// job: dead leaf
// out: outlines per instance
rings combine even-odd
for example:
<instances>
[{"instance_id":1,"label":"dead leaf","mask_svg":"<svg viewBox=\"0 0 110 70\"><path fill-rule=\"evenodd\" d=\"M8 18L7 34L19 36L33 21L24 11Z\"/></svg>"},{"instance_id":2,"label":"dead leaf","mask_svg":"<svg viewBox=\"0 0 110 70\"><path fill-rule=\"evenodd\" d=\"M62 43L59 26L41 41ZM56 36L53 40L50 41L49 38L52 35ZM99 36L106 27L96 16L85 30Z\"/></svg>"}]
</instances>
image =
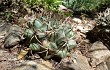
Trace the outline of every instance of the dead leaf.
<instances>
[{"instance_id":1,"label":"dead leaf","mask_svg":"<svg viewBox=\"0 0 110 70\"><path fill-rule=\"evenodd\" d=\"M29 48L28 48L24 50L21 50L20 54L18 55L17 60L19 60L23 58L29 51Z\"/></svg>"}]
</instances>

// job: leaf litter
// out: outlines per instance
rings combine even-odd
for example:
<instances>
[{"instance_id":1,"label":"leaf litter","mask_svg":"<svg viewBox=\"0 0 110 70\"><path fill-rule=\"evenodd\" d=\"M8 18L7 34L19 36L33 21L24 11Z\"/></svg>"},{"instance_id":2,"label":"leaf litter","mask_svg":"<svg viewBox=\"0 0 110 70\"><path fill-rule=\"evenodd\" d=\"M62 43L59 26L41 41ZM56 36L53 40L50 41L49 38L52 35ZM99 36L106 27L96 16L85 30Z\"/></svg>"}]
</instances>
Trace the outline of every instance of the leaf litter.
<instances>
[{"instance_id":1,"label":"leaf litter","mask_svg":"<svg viewBox=\"0 0 110 70\"><path fill-rule=\"evenodd\" d=\"M73 28L74 28L73 31L74 31L78 34L76 34L76 38L77 44L78 42L77 48L72 50L70 55L69 55L65 58L63 58L60 62L60 63L50 60L48 61L41 59L43 58L32 60L33 61L37 63L38 63L38 67L41 67L37 69L39 70L44 70L43 69L44 66L44 68L46 70L55 70L53 69L60 70L108 70L110 69L109 62L110 62L109 57L110 57L109 53L110 53L108 49L103 45L104 44L100 42L96 42L93 44L89 43L89 42L86 38L86 37L85 33L90 30L93 29L96 23L95 21L90 19L86 19L74 18L74 19L70 17L67 17L64 21L64 22L68 22L68 23L72 24ZM10 69L14 67L14 66L22 64L22 63L27 61L28 63L28 60L22 59L26 57L26 54L31 55L33 54L29 54L29 48L28 50L24 50L24 48L22 48L20 49L20 45L18 46L17 47L17 48L11 50L11 52L5 51L1 46L0 53L0 69L5 70L12 70ZM34 15L29 16L31 15L24 15L24 18L22 15L22 20L20 17L19 19L17 18L15 19L18 19L19 23L26 23L29 21L27 20L31 21L35 20L36 17L34 16L37 14L32 14ZM11 11L18 14L17 10L16 10ZM14 60L16 57L19 61ZM21 52L18 51L21 50L22 49L24 52L21 51ZM35 54L32 56L36 56L36 54ZM26 24L23 24L24 28L25 27L24 25ZM3 36L1 35L0 35L1 38ZM21 24L19 25L23 26ZM18 56L18 52L19 52L19 54ZM15 17L17 16L16 14ZM14 23L16 22L15 20ZM45 66L48 65L50 66ZM55 66L54 68L52 67ZM41 68L42 68L42 69L39 69Z\"/></svg>"}]
</instances>

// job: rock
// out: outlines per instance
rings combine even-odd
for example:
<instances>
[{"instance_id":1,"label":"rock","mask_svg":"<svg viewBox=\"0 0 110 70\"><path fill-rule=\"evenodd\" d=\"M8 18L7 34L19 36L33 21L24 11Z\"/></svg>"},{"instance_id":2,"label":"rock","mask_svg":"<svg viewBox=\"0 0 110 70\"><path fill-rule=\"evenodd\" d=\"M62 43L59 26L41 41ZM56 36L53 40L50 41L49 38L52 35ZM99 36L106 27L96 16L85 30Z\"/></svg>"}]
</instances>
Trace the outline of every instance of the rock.
<instances>
[{"instance_id":1,"label":"rock","mask_svg":"<svg viewBox=\"0 0 110 70\"><path fill-rule=\"evenodd\" d=\"M22 63L20 63L16 65L13 67L11 67L13 68L9 70L55 70L53 66L51 65L53 64L48 61L46 61L42 60L37 62L33 61L26 61L28 60L24 61L23 59Z\"/></svg>"},{"instance_id":2,"label":"rock","mask_svg":"<svg viewBox=\"0 0 110 70\"><path fill-rule=\"evenodd\" d=\"M66 58L64 63L63 61L58 68L58 69L56 67L56 70L78 70L82 70L78 65L72 62L71 62L67 59Z\"/></svg>"},{"instance_id":3,"label":"rock","mask_svg":"<svg viewBox=\"0 0 110 70\"><path fill-rule=\"evenodd\" d=\"M6 37L4 45L5 48L11 48L16 45L20 42L20 38L18 37L19 36L13 33L11 33Z\"/></svg>"},{"instance_id":4,"label":"rock","mask_svg":"<svg viewBox=\"0 0 110 70\"><path fill-rule=\"evenodd\" d=\"M82 22L82 20L78 18L73 18L73 22L74 21L81 24Z\"/></svg>"},{"instance_id":5,"label":"rock","mask_svg":"<svg viewBox=\"0 0 110 70\"><path fill-rule=\"evenodd\" d=\"M95 70L109 70L106 64L106 62L103 62L101 63L97 66Z\"/></svg>"},{"instance_id":6,"label":"rock","mask_svg":"<svg viewBox=\"0 0 110 70\"><path fill-rule=\"evenodd\" d=\"M10 23L0 23L1 24L0 27L0 36L2 35L6 35L4 34L8 33L9 29L10 29L11 25Z\"/></svg>"},{"instance_id":7,"label":"rock","mask_svg":"<svg viewBox=\"0 0 110 70\"><path fill-rule=\"evenodd\" d=\"M95 42L90 49L88 55L87 55L91 60L90 59L92 67L96 67L107 60L110 56L110 51L105 47L107 46L104 46L102 42Z\"/></svg>"},{"instance_id":8,"label":"rock","mask_svg":"<svg viewBox=\"0 0 110 70\"><path fill-rule=\"evenodd\" d=\"M92 70L92 68L90 66L86 57L82 55L80 51L76 50L73 54L72 53L74 61L77 61L75 62L81 69L82 70Z\"/></svg>"},{"instance_id":9,"label":"rock","mask_svg":"<svg viewBox=\"0 0 110 70\"><path fill-rule=\"evenodd\" d=\"M77 50L71 55L73 56L69 59L67 58L63 59L63 60L60 67L61 70L92 70L92 69L89 64L86 57L84 56L82 56L81 52Z\"/></svg>"},{"instance_id":10,"label":"rock","mask_svg":"<svg viewBox=\"0 0 110 70\"><path fill-rule=\"evenodd\" d=\"M37 67L38 69L37 64L38 63L31 61L29 61L25 63L20 65L20 66L13 67L11 70L38 70Z\"/></svg>"},{"instance_id":11,"label":"rock","mask_svg":"<svg viewBox=\"0 0 110 70\"><path fill-rule=\"evenodd\" d=\"M13 25L10 29L8 34L7 35L5 39L4 46L6 48L11 48L16 45L22 40L23 40L22 33L23 35L22 28L16 25Z\"/></svg>"},{"instance_id":12,"label":"rock","mask_svg":"<svg viewBox=\"0 0 110 70\"><path fill-rule=\"evenodd\" d=\"M106 66L107 64L108 69L110 69L110 56L106 61Z\"/></svg>"},{"instance_id":13,"label":"rock","mask_svg":"<svg viewBox=\"0 0 110 70\"><path fill-rule=\"evenodd\" d=\"M48 61L44 61L44 60L40 63L38 63L38 70L55 70L53 66L51 65L53 64Z\"/></svg>"},{"instance_id":14,"label":"rock","mask_svg":"<svg viewBox=\"0 0 110 70\"><path fill-rule=\"evenodd\" d=\"M1 22L0 25L0 47L2 45L5 38L5 36L8 32L11 26L11 24L9 23Z\"/></svg>"}]
</instances>

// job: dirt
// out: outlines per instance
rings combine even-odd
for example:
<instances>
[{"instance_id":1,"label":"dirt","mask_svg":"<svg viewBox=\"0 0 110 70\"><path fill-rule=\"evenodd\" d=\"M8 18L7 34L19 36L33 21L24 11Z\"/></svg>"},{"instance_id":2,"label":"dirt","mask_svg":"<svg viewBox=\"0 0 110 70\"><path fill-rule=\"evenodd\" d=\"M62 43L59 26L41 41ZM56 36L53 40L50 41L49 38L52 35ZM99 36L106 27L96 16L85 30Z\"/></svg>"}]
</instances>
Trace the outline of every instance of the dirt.
<instances>
[{"instance_id":1,"label":"dirt","mask_svg":"<svg viewBox=\"0 0 110 70\"><path fill-rule=\"evenodd\" d=\"M74 27L73 32L74 30L77 34L76 35L77 47L74 49L72 49L71 54L67 56L69 57L64 58L59 62L57 62L51 59L49 60L45 60L41 58L38 54L31 54L31 56L27 56L27 55L22 58L23 59L17 60L17 58L20 53L21 48L22 46L24 50L24 45L21 45L17 43L17 45L12 48L8 49L4 48L4 38L7 33L8 35L8 31L10 24L9 25L6 29L0 29L0 63L0 70L12 70L14 67L19 66L26 62L33 61L37 63L38 69L39 70L110 70L110 52L102 42L100 42L90 43L88 39L86 39L86 32L87 32L92 29L93 29L96 24L95 19L92 19L84 17L80 18L72 17L63 18L61 17L64 21L70 23ZM9 23L11 23L11 27L14 24L16 24L23 28L27 27L27 22L36 19L36 16L41 15L50 15L50 13L52 18L53 14L54 13L49 12L44 14L40 13L41 14L37 13L37 14L33 11L21 4L22 5L18 7L18 9L15 8L19 5L15 5L14 10L13 7L7 8L7 6L3 6L2 10L1 12L0 10L0 17L1 15L0 22L1 27L4 22ZM9 16L10 18L7 17L3 11L6 11L7 9L9 13L10 11L13 16ZM54 16L54 18L56 14L55 12ZM6 8L6 10L4 9L3 8ZM56 19L58 16L57 14ZM22 8L22 12L21 10ZM23 14L24 13L26 14Z\"/></svg>"}]
</instances>

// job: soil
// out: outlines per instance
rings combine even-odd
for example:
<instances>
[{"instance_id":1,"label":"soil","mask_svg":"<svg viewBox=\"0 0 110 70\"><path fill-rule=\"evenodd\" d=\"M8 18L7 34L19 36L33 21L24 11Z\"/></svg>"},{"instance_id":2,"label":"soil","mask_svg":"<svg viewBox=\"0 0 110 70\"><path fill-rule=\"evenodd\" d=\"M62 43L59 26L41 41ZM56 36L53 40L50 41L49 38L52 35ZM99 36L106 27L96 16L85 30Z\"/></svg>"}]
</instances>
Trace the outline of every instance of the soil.
<instances>
[{"instance_id":1,"label":"soil","mask_svg":"<svg viewBox=\"0 0 110 70\"><path fill-rule=\"evenodd\" d=\"M67 22L73 25L71 26L74 26L73 31L77 32L76 33L76 35L77 47L74 49L72 49L71 54L67 57L60 60L62 61L56 62L56 61L52 59L46 60L42 59L37 53L33 54L29 53L21 59L19 60L17 60L18 56L20 53L21 49L25 49L26 46L22 45L18 43L17 45L12 48L7 49L5 48L4 47L4 38L9 32L7 31L10 27L5 30L1 30L0 35L0 70L12 70L14 66L15 67L18 66L24 63L29 61L33 61L37 63L38 67L38 70L110 70L110 52L103 43L98 41L99 42L92 43L87 39L86 38L86 32L93 29L95 26L96 25L95 18L94 19L88 18L83 15L80 15L80 17L66 17L66 18L62 16L59 18L58 18L60 16L56 15L56 13L48 12L44 13L45 11L42 12L42 11L36 13L36 11L34 10L32 10L21 3L20 3L18 8L18 5L14 4L12 4L16 6L8 7L6 6L0 7L1 8L0 13L0 28L4 23L8 23L12 25L16 24L21 27L23 29L27 27L27 24L29 20L35 20L37 15L38 16L45 15L54 18L62 19L65 22ZM9 2L8 4L10 4ZM22 47L24 48L21 48Z\"/></svg>"}]
</instances>

